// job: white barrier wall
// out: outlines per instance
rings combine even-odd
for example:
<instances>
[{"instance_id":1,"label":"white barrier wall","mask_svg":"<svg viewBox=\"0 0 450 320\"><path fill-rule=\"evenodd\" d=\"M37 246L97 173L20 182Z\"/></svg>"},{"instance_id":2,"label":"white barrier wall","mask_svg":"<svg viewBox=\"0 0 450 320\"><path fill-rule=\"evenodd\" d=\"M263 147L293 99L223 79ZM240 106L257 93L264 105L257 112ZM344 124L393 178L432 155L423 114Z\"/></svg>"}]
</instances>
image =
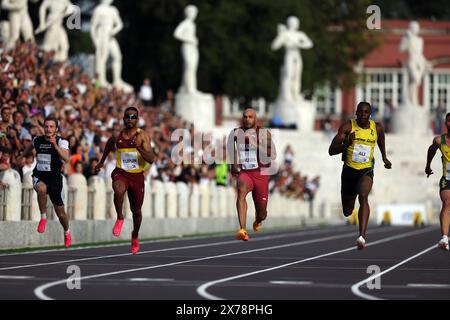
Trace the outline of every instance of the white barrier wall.
<instances>
[{"instance_id":1,"label":"white barrier wall","mask_svg":"<svg viewBox=\"0 0 450 320\"><path fill-rule=\"evenodd\" d=\"M214 182L207 185L189 185L182 183L163 182L154 179L150 185L146 181L144 202L142 208L143 216L157 219L198 218L236 218L236 191L231 187L214 186ZM70 206L73 220L99 220L116 219L116 214L111 193L108 198L106 193L112 191L111 179L106 179L96 176L91 177L88 184L84 176L80 174L72 174L67 181L64 177L65 204ZM37 221L41 218L37 202L36 192L32 189L32 197L30 205L32 212L25 211L23 219L21 203L16 199L21 199L22 187L32 188L31 174L26 175L21 184L19 174L14 169L3 173L2 181L8 183L10 187L6 198L7 204L6 221L20 221L21 219ZM304 201L285 198L276 193L269 196L268 215L274 217L309 218L309 203ZM253 221L255 213L254 205L251 193L247 195L248 213L248 222ZM133 219L129 204L128 196L125 194L124 205L124 218ZM69 187L71 200L69 205L67 195ZM52 204L48 203L49 208L52 208Z\"/></svg>"},{"instance_id":2,"label":"white barrier wall","mask_svg":"<svg viewBox=\"0 0 450 320\"><path fill-rule=\"evenodd\" d=\"M5 219L7 221L21 221L21 217L22 185L20 176L18 172L14 170L11 169L0 172L0 180L8 185L6 193L6 199L11 201L8 201L6 210Z\"/></svg>"},{"instance_id":3,"label":"white barrier wall","mask_svg":"<svg viewBox=\"0 0 450 320\"><path fill-rule=\"evenodd\" d=\"M190 204L189 209L190 209L190 213L189 217L193 217L195 218L200 216L200 194L199 190L198 185L193 185L189 187L191 188L190 200Z\"/></svg>"},{"instance_id":4,"label":"white barrier wall","mask_svg":"<svg viewBox=\"0 0 450 320\"><path fill-rule=\"evenodd\" d=\"M182 218L188 218L189 216L189 198L190 194L188 185L182 182L180 182L176 183L176 185L177 190L178 194L178 201L179 217Z\"/></svg>"},{"instance_id":5,"label":"white barrier wall","mask_svg":"<svg viewBox=\"0 0 450 320\"><path fill-rule=\"evenodd\" d=\"M75 189L73 207L74 205L73 218L75 220L87 220L87 201L88 199L87 194L88 190L86 178L81 174L75 173L70 175L68 179L68 187Z\"/></svg>"},{"instance_id":6,"label":"white barrier wall","mask_svg":"<svg viewBox=\"0 0 450 320\"><path fill-rule=\"evenodd\" d=\"M151 185L147 182L149 181L145 181L144 184L145 184L144 189L144 201L142 207L142 216L145 217L152 217L152 206Z\"/></svg>"},{"instance_id":7,"label":"white barrier wall","mask_svg":"<svg viewBox=\"0 0 450 320\"><path fill-rule=\"evenodd\" d=\"M208 185L202 184L204 185L199 185L200 203L200 217L205 218L209 216L211 211L210 210L210 202L211 204L210 197L210 190Z\"/></svg>"},{"instance_id":8,"label":"white barrier wall","mask_svg":"<svg viewBox=\"0 0 450 320\"><path fill-rule=\"evenodd\" d=\"M153 181L152 182L152 195L153 203L154 217L157 218L164 218L166 210L165 205L165 189L164 185L161 181L155 180Z\"/></svg>"},{"instance_id":9,"label":"white barrier wall","mask_svg":"<svg viewBox=\"0 0 450 320\"><path fill-rule=\"evenodd\" d=\"M93 220L104 220L106 217L106 188L104 179L98 176L91 176L88 181L88 189L94 192L94 196L92 205L93 215Z\"/></svg>"},{"instance_id":10,"label":"white barrier wall","mask_svg":"<svg viewBox=\"0 0 450 320\"><path fill-rule=\"evenodd\" d=\"M177 200L177 189L175 183L171 182L166 182L168 183L164 183L166 198L166 216L169 218L177 218L178 201Z\"/></svg>"},{"instance_id":11,"label":"white barrier wall","mask_svg":"<svg viewBox=\"0 0 450 320\"><path fill-rule=\"evenodd\" d=\"M31 171L24 175L23 178L23 186L26 186L32 188L31 198L32 196L31 205L31 217L30 217L32 221L39 221L41 216L40 215L40 211L37 199L37 193L34 191L32 183L32 173Z\"/></svg>"}]
</instances>

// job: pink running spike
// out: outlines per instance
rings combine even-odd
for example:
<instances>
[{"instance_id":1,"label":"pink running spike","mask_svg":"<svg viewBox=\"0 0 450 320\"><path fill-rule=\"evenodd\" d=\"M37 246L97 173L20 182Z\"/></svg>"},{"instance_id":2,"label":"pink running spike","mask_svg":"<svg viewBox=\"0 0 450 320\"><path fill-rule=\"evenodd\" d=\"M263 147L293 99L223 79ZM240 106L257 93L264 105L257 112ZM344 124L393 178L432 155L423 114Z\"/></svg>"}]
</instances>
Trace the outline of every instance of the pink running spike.
<instances>
[{"instance_id":1,"label":"pink running spike","mask_svg":"<svg viewBox=\"0 0 450 320\"><path fill-rule=\"evenodd\" d=\"M139 250L139 245L138 238L132 238L131 242L132 242L131 248L131 252L134 254L136 254Z\"/></svg>"},{"instance_id":2,"label":"pink running spike","mask_svg":"<svg viewBox=\"0 0 450 320\"><path fill-rule=\"evenodd\" d=\"M38 233L44 233L46 228L46 223L47 219L41 218L39 222L38 227L37 229Z\"/></svg>"},{"instance_id":3,"label":"pink running spike","mask_svg":"<svg viewBox=\"0 0 450 320\"><path fill-rule=\"evenodd\" d=\"M65 247L69 248L71 245L72 240L70 232L69 233L64 235L64 243Z\"/></svg>"},{"instance_id":4,"label":"pink running spike","mask_svg":"<svg viewBox=\"0 0 450 320\"><path fill-rule=\"evenodd\" d=\"M121 230L124 222L123 218L122 220L117 219L119 220L116 220L114 227L112 232L115 237L119 237L121 232Z\"/></svg>"}]
</instances>

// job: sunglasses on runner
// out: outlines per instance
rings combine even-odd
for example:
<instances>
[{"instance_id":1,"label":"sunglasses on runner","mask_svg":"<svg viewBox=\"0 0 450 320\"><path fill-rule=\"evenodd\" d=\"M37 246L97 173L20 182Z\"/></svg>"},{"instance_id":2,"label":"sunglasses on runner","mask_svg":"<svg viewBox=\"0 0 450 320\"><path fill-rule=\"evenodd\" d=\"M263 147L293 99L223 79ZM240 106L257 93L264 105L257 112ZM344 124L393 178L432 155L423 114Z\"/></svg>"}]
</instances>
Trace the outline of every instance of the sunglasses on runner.
<instances>
[{"instance_id":1,"label":"sunglasses on runner","mask_svg":"<svg viewBox=\"0 0 450 320\"><path fill-rule=\"evenodd\" d=\"M128 114L124 116L125 119L129 119L131 120L138 119L138 116L135 114Z\"/></svg>"}]
</instances>

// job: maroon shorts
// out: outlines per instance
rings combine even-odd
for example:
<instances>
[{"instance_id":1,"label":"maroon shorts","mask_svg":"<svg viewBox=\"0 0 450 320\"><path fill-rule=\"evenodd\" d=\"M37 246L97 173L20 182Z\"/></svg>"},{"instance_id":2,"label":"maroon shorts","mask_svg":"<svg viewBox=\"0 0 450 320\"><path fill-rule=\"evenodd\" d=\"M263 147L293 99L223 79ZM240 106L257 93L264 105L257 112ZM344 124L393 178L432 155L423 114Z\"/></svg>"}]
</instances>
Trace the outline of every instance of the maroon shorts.
<instances>
[{"instance_id":1,"label":"maroon shorts","mask_svg":"<svg viewBox=\"0 0 450 320\"><path fill-rule=\"evenodd\" d=\"M241 182L246 183L248 190L252 192L253 199L255 204L263 204L268 201L269 187L268 189L269 179L269 175L262 175L259 169L257 170L240 170L238 177L238 183Z\"/></svg>"},{"instance_id":2,"label":"maroon shorts","mask_svg":"<svg viewBox=\"0 0 450 320\"><path fill-rule=\"evenodd\" d=\"M131 173L127 172L120 168L115 168L111 174L111 176L113 183L116 181L120 181L124 183L127 191L130 204L130 207L132 211L136 210L140 210L142 206L144 198L144 177L143 173Z\"/></svg>"}]
</instances>

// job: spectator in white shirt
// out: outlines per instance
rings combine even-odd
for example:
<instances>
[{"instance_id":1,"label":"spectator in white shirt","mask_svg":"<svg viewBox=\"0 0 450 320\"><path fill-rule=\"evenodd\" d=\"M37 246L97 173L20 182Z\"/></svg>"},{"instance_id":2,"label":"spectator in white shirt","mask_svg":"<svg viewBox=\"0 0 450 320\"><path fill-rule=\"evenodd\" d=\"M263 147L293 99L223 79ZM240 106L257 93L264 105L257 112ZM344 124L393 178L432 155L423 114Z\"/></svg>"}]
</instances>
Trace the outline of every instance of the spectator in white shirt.
<instances>
[{"instance_id":1,"label":"spectator in white shirt","mask_svg":"<svg viewBox=\"0 0 450 320\"><path fill-rule=\"evenodd\" d=\"M150 79L146 78L146 80L145 78L142 86L141 86L139 94L139 98L141 99L142 103L145 107L148 107L152 105L153 95Z\"/></svg>"}]
</instances>

